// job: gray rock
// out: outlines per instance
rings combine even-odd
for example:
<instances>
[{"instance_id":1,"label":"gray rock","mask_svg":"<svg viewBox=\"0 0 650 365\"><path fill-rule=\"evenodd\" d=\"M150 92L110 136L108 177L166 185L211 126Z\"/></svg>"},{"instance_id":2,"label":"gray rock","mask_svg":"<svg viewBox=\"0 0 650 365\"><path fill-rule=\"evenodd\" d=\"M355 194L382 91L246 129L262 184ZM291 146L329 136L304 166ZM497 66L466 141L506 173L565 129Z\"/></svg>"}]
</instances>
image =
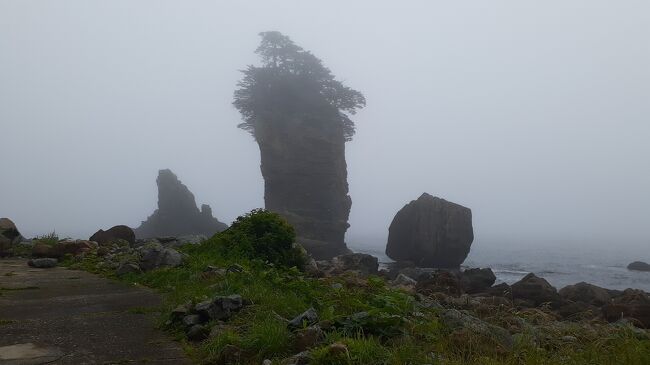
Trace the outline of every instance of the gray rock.
<instances>
[{"instance_id":1,"label":"gray rock","mask_svg":"<svg viewBox=\"0 0 650 365\"><path fill-rule=\"evenodd\" d=\"M187 337L190 341L194 341L196 342L201 341L207 338L209 334L209 329L205 326L198 324L192 326L188 329L186 333Z\"/></svg>"},{"instance_id":2,"label":"gray rock","mask_svg":"<svg viewBox=\"0 0 650 365\"><path fill-rule=\"evenodd\" d=\"M39 268L52 268L57 266L58 264L58 260L54 258L35 258L37 259L32 259L28 261L28 265L32 267Z\"/></svg>"},{"instance_id":3,"label":"gray rock","mask_svg":"<svg viewBox=\"0 0 650 365\"><path fill-rule=\"evenodd\" d=\"M309 351L303 351L288 358L284 359L281 363L285 365L308 365L311 359L311 357Z\"/></svg>"},{"instance_id":4,"label":"gray rock","mask_svg":"<svg viewBox=\"0 0 650 365\"><path fill-rule=\"evenodd\" d=\"M421 267L458 268L468 255L474 238L472 223L472 214L470 209L424 193L416 200L410 202L397 213L390 226L386 254L391 258L397 261L411 261Z\"/></svg>"},{"instance_id":5,"label":"gray rock","mask_svg":"<svg viewBox=\"0 0 650 365\"><path fill-rule=\"evenodd\" d=\"M239 311L244 305L244 301L242 297L238 295L231 295L229 296L218 296L210 300L204 301L197 304L194 309L196 313L197 313L207 320L226 320L232 316L232 312Z\"/></svg>"},{"instance_id":6,"label":"gray rock","mask_svg":"<svg viewBox=\"0 0 650 365\"><path fill-rule=\"evenodd\" d=\"M338 272L351 271L357 271L363 274L377 274L378 270L378 259L372 255L360 253L353 253L336 256L332 260L332 265L334 266L334 270Z\"/></svg>"},{"instance_id":7,"label":"gray rock","mask_svg":"<svg viewBox=\"0 0 650 365\"><path fill-rule=\"evenodd\" d=\"M650 264L644 262L638 261L636 261L631 263L627 266L628 270L641 271L650 271Z\"/></svg>"},{"instance_id":8,"label":"gray rock","mask_svg":"<svg viewBox=\"0 0 650 365\"><path fill-rule=\"evenodd\" d=\"M157 178L158 192L158 207L148 219L135 229L135 233L138 238L160 237L167 236L200 235L211 236L216 233L225 230L228 226L213 217L211 208L207 205L202 205L201 210L197 207L195 198L191 191L183 184L171 170L160 170Z\"/></svg>"},{"instance_id":9,"label":"gray rock","mask_svg":"<svg viewBox=\"0 0 650 365\"><path fill-rule=\"evenodd\" d=\"M315 309L312 307L307 310L301 314L292 319L288 324L288 328L302 328L304 324L308 326L314 324L318 322L318 315Z\"/></svg>"},{"instance_id":10,"label":"gray rock","mask_svg":"<svg viewBox=\"0 0 650 365\"><path fill-rule=\"evenodd\" d=\"M560 297L556 289L552 286L545 279L538 277L532 273L529 273L522 279L511 286L511 292L514 299L522 299L530 302L537 306L538 306L544 303L550 303L553 305L557 305L560 301Z\"/></svg>"},{"instance_id":11,"label":"gray rock","mask_svg":"<svg viewBox=\"0 0 650 365\"><path fill-rule=\"evenodd\" d=\"M609 292L605 289L585 282L581 282L574 285L570 285L563 288L559 291L559 295L564 299L574 302L581 302L597 306L599 307L608 303L612 300Z\"/></svg>"},{"instance_id":12,"label":"gray rock","mask_svg":"<svg viewBox=\"0 0 650 365\"><path fill-rule=\"evenodd\" d=\"M147 271L162 267L177 267L181 265L183 261L181 254L177 251L173 249L163 247L159 244L154 244L150 245L145 245L139 249L141 254L140 266L142 270Z\"/></svg>"},{"instance_id":13,"label":"gray rock","mask_svg":"<svg viewBox=\"0 0 650 365\"><path fill-rule=\"evenodd\" d=\"M118 267L115 274L119 276L131 273L140 273L142 272L141 267L134 263L121 263Z\"/></svg>"},{"instance_id":14,"label":"gray rock","mask_svg":"<svg viewBox=\"0 0 650 365\"><path fill-rule=\"evenodd\" d=\"M399 274L392 282L393 285L402 286L406 286L408 287L417 285L417 281L408 276L403 274Z\"/></svg>"},{"instance_id":15,"label":"gray rock","mask_svg":"<svg viewBox=\"0 0 650 365\"><path fill-rule=\"evenodd\" d=\"M441 318L442 323L452 331L459 330L468 332L492 339L502 346L506 349L511 349L513 345L513 339L509 332L502 328L483 321L467 313L453 309L442 311Z\"/></svg>"},{"instance_id":16,"label":"gray rock","mask_svg":"<svg viewBox=\"0 0 650 365\"><path fill-rule=\"evenodd\" d=\"M483 292L489 288L494 284L496 280L496 276L490 268L473 268L471 269L467 269L461 273L461 284L465 292L471 294L479 293Z\"/></svg>"},{"instance_id":17,"label":"gray rock","mask_svg":"<svg viewBox=\"0 0 650 365\"><path fill-rule=\"evenodd\" d=\"M187 327L191 327L195 325L203 323L203 321L200 315L187 315L182 318L182 324Z\"/></svg>"}]
</instances>

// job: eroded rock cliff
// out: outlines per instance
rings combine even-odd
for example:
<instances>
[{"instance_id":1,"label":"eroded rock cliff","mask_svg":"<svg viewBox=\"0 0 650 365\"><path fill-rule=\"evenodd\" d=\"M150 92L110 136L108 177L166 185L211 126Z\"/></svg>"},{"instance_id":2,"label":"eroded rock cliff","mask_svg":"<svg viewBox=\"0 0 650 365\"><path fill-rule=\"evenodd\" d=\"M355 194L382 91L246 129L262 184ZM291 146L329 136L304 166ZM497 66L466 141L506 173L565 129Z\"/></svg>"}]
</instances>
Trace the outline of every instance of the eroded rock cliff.
<instances>
[{"instance_id":1,"label":"eroded rock cliff","mask_svg":"<svg viewBox=\"0 0 650 365\"><path fill-rule=\"evenodd\" d=\"M265 183L265 208L283 215L296 229L299 242L317 259L329 258L348 252L343 238L349 225L348 220L351 204L351 200L348 194L347 171L345 156L345 141L343 129L339 124L322 120L313 120L324 116L316 117L312 116L294 117L279 123L261 123L257 127L255 136L261 152L261 170Z\"/></svg>"},{"instance_id":2,"label":"eroded rock cliff","mask_svg":"<svg viewBox=\"0 0 650 365\"><path fill-rule=\"evenodd\" d=\"M203 235L210 236L227 228L227 225L213 217L211 208L207 205L202 205L201 210L197 207L194 195L177 177L170 169L160 170L157 180L158 190L158 209L135 230L136 237L141 238L190 235Z\"/></svg>"}]
</instances>

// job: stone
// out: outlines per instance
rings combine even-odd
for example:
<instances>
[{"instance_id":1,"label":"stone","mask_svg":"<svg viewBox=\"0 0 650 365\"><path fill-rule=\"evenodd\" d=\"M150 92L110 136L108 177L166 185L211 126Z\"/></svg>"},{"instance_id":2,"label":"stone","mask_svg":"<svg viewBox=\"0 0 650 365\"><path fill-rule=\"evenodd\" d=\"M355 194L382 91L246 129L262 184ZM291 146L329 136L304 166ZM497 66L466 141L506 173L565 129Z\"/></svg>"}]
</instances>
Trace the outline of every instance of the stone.
<instances>
[{"instance_id":1,"label":"stone","mask_svg":"<svg viewBox=\"0 0 650 365\"><path fill-rule=\"evenodd\" d=\"M142 273L140 266L134 263L130 263L126 262L128 263L121 263L117 269L116 270L116 275L120 276L131 273Z\"/></svg>"},{"instance_id":2,"label":"stone","mask_svg":"<svg viewBox=\"0 0 650 365\"><path fill-rule=\"evenodd\" d=\"M307 310L301 314L292 319L288 324L288 328L301 328L305 325L309 326L318 323L318 315L315 309L312 307Z\"/></svg>"},{"instance_id":3,"label":"stone","mask_svg":"<svg viewBox=\"0 0 650 365\"><path fill-rule=\"evenodd\" d=\"M195 324L188 329L186 333L187 338L191 341L198 342L204 340L209 337L208 336L210 331L207 327L200 324Z\"/></svg>"},{"instance_id":4,"label":"stone","mask_svg":"<svg viewBox=\"0 0 650 365\"><path fill-rule=\"evenodd\" d=\"M11 250L13 246L19 244L23 239L14 222L8 218L0 218L0 257L7 256L11 254Z\"/></svg>"},{"instance_id":5,"label":"stone","mask_svg":"<svg viewBox=\"0 0 650 365\"><path fill-rule=\"evenodd\" d=\"M233 312L241 310L244 305L244 299L239 295L232 295L228 296L217 296L210 300L204 301L196 304L194 311L206 320L226 320L230 318Z\"/></svg>"},{"instance_id":6,"label":"stone","mask_svg":"<svg viewBox=\"0 0 650 365\"><path fill-rule=\"evenodd\" d=\"M473 268L471 269L467 269L461 273L461 284L463 289L465 293L472 294L481 293L490 288L494 284L496 280L496 276L490 268Z\"/></svg>"},{"instance_id":7,"label":"stone","mask_svg":"<svg viewBox=\"0 0 650 365\"><path fill-rule=\"evenodd\" d=\"M105 231L101 229L99 230L90 237L88 240L96 242L100 245L105 245L114 242L118 240L122 240L126 241L131 245L135 245L135 234L133 230L127 226L123 225L117 225Z\"/></svg>"},{"instance_id":8,"label":"stone","mask_svg":"<svg viewBox=\"0 0 650 365\"><path fill-rule=\"evenodd\" d=\"M51 245L40 243L33 245L32 250L32 257L51 257L60 259L67 255L77 256L83 253L88 252L97 247L97 245L94 241L76 240L65 240L53 245Z\"/></svg>"},{"instance_id":9,"label":"stone","mask_svg":"<svg viewBox=\"0 0 650 365\"><path fill-rule=\"evenodd\" d=\"M332 264L336 272L357 271L364 275L377 274L378 270L378 259L372 255L360 253L353 253L336 256L332 260Z\"/></svg>"},{"instance_id":10,"label":"stone","mask_svg":"<svg viewBox=\"0 0 650 365\"><path fill-rule=\"evenodd\" d=\"M484 293L488 295L502 297L512 297L512 290L510 286L506 283L501 283L486 289Z\"/></svg>"},{"instance_id":11,"label":"stone","mask_svg":"<svg viewBox=\"0 0 650 365\"><path fill-rule=\"evenodd\" d=\"M560 297L555 288L548 283L545 279L538 277L532 273L529 273L522 279L511 286L512 295L514 299L522 299L531 302L533 305L538 306L544 303L550 303L553 305L557 305L560 301Z\"/></svg>"},{"instance_id":12,"label":"stone","mask_svg":"<svg viewBox=\"0 0 650 365\"><path fill-rule=\"evenodd\" d=\"M294 334L294 350L299 352L307 350L318 345L324 336L324 333L321 328L317 325L313 325L303 329L297 330Z\"/></svg>"},{"instance_id":13,"label":"stone","mask_svg":"<svg viewBox=\"0 0 650 365\"><path fill-rule=\"evenodd\" d=\"M182 318L182 324L187 327L191 327L198 324L202 324L204 322L201 317L200 315L187 315Z\"/></svg>"},{"instance_id":14,"label":"stone","mask_svg":"<svg viewBox=\"0 0 650 365\"><path fill-rule=\"evenodd\" d=\"M183 318L190 313L192 305L191 301L186 303L178 306L171 311L171 319L175 321L179 320Z\"/></svg>"},{"instance_id":15,"label":"stone","mask_svg":"<svg viewBox=\"0 0 650 365\"><path fill-rule=\"evenodd\" d=\"M158 190L158 208L135 231L135 235L139 238L146 238L170 236L178 237L190 235L202 235L208 237L226 229L227 225L214 218L210 206L202 205L201 210L197 207L195 197L186 186L177 177L171 170L160 170L157 180Z\"/></svg>"},{"instance_id":16,"label":"stone","mask_svg":"<svg viewBox=\"0 0 650 365\"><path fill-rule=\"evenodd\" d=\"M436 293L441 293L449 295L458 296L462 293L462 290L460 282L454 274L448 271L440 270L439 271L433 272L429 278L418 281L416 285L416 292L426 295L430 295Z\"/></svg>"},{"instance_id":17,"label":"stone","mask_svg":"<svg viewBox=\"0 0 650 365\"><path fill-rule=\"evenodd\" d=\"M52 268L57 266L59 261L55 258L36 258L28 261L28 265L32 267L39 268Z\"/></svg>"},{"instance_id":18,"label":"stone","mask_svg":"<svg viewBox=\"0 0 650 365\"><path fill-rule=\"evenodd\" d=\"M398 261L406 260L414 262L417 266L458 269L469 253L474 237L472 223L472 214L470 209L454 203L424 193L416 200L412 201L401 209L395 216L389 228L389 235L385 253L392 259Z\"/></svg>"},{"instance_id":19,"label":"stone","mask_svg":"<svg viewBox=\"0 0 650 365\"><path fill-rule=\"evenodd\" d=\"M417 282L417 281L406 275L402 274L398 274L398 276L392 282L393 285L399 286L403 286L407 287L416 286Z\"/></svg>"},{"instance_id":20,"label":"stone","mask_svg":"<svg viewBox=\"0 0 650 365\"><path fill-rule=\"evenodd\" d=\"M638 327L650 329L650 296L641 290L635 289L627 289L623 291L622 295L616 298L610 303L602 307L603 317L610 322L615 322L622 319L630 319L633 324Z\"/></svg>"},{"instance_id":21,"label":"stone","mask_svg":"<svg viewBox=\"0 0 650 365\"><path fill-rule=\"evenodd\" d=\"M144 246L139 249L141 254L140 266L143 271L149 271L161 267L177 267L181 265L183 261L181 254L176 250L169 248L165 248L158 244L154 244L150 246Z\"/></svg>"},{"instance_id":22,"label":"stone","mask_svg":"<svg viewBox=\"0 0 650 365\"><path fill-rule=\"evenodd\" d=\"M238 346L228 344L220 352L216 362L217 365L228 365L241 364L242 356L242 351Z\"/></svg>"},{"instance_id":23,"label":"stone","mask_svg":"<svg viewBox=\"0 0 650 365\"><path fill-rule=\"evenodd\" d=\"M639 261L635 261L635 262L630 263L627 267L628 270L639 271L646 271L646 272L650 271L650 264L643 262Z\"/></svg>"},{"instance_id":24,"label":"stone","mask_svg":"<svg viewBox=\"0 0 650 365\"><path fill-rule=\"evenodd\" d=\"M205 235L184 235L176 238L176 240L182 244L199 244L207 240L209 238Z\"/></svg>"},{"instance_id":25,"label":"stone","mask_svg":"<svg viewBox=\"0 0 650 365\"><path fill-rule=\"evenodd\" d=\"M559 291L559 294L562 299L574 302L581 302L599 307L611 302L611 297L606 289L584 282L581 282L574 285L570 285L563 288Z\"/></svg>"},{"instance_id":26,"label":"stone","mask_svg":"<svg viewBox=\"0 0 650 365\"><path fill-rule=\"evenodd\" d=\"M514 343L513 339L509 332L503 328L485 322L465 312L453 309L443 311L440 317L443 324L452 331L458 331L462 332L466 331L472 334L478 335L496 341L494 342L507 350L511 349Z\"/></svg>"},{"instance_id":27,"label":"stone","mask_svg":"<svg viewBox=\"0 0 650 365\"><path fill-rule=\"evenodd\" d=\"M303 351L283 360L282 360L281 364L286 365L307 365L310 363L311 357L309 351Z\"/></svg>"}]
</instances>

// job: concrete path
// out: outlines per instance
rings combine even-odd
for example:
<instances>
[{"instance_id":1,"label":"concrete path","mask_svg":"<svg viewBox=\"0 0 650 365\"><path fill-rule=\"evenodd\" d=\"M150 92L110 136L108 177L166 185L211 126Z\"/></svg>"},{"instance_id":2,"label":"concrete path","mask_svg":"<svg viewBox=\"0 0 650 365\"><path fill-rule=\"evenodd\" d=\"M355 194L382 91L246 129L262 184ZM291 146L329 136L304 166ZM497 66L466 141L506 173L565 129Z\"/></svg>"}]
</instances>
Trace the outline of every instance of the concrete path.
<instances>
[{"instance_id":1,"label":"concrete path","mask_svg":"<svg viewBox=\"0 0 650 365\"><path fill-rule=\"evenodd\" d=\"M155 314L142 309L160 306L160 297L153 291L105 279L86 272L62 268L38 269L28 267L25 260L0 259L0 365L63 364L190 364L177 342L172 341L162 332L156 329L153 322Z\"/></svg>"}]
</instances>

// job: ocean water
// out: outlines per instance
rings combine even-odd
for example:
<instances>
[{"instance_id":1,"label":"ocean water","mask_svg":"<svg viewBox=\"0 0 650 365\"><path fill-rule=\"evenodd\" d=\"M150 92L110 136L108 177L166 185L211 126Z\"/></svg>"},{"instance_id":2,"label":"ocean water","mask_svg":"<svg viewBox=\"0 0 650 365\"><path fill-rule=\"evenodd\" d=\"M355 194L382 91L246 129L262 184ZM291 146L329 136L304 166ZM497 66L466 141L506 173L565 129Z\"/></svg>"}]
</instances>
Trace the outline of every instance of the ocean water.
<instances>
[{"instance_id":1,"label":"ocean water","mask_svg":"<svg viewBox=\"0 0 650 365\"><path fill-rule=\"evenodd\" d=\"M594 247L585 246L571 243L520 247L516 245L491 244L484 242L475 242L468 257L462 267L490 267L497 277L497 283L503 282L512 284L531 272L547 280L558 289L582 281L610 289L636 288L650 292L650 272L640 272L627 270L627 265L634 260L650 262L650 247L643 249L601 245ZM360 244L361 240L355 240L348 245L353 251L371 254L379 258L380 263L389 263L393 261L384 254L385 245Z\"/></svg>"}]
</instances>

